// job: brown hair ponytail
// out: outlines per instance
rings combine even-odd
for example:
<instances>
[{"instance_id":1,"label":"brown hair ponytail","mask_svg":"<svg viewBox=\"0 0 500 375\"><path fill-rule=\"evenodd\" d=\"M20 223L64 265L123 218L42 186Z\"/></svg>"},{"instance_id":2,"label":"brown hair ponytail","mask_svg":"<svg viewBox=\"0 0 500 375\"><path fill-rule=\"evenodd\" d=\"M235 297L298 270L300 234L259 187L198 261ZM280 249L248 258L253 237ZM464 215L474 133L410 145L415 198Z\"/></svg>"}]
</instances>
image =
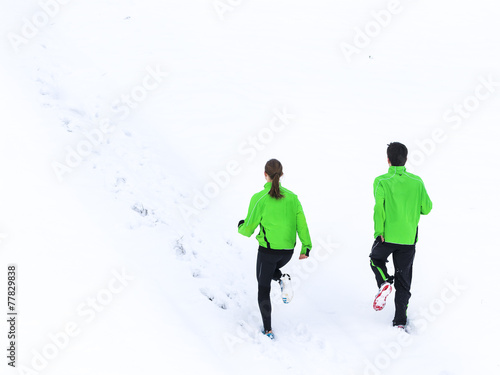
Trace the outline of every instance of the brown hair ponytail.
<instances>
[{"instance_id":1,"label":"brown hair ponytail","mask_svg":"<svg viewBox=\"0 0 500 375\"><path fill-rule=\"evenodd\" d=\"M273 198L280 199L284 197L280 190L279 181L280 178L283 174L282 169L282 165L279 161L275 159L271 159L266 163L265 168L265 173L270 177L272 181L272 185L269 193Z\"/></svg>"}]
</instances>

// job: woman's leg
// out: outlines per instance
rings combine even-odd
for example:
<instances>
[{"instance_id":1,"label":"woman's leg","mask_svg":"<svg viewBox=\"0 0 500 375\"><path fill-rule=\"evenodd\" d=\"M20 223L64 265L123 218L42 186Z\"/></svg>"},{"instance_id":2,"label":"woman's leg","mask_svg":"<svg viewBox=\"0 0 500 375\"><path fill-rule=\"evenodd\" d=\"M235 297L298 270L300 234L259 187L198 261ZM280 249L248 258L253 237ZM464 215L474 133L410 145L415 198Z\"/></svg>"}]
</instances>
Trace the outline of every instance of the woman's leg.
<instances>
[{"instance_id":1,"label":"woman's leg","mask_svg":"<svg viewBox=\"0 0 500 375\"><path fill-rule=\"evenodd\" d=\"M282 255L280 259L276 264L275 272L274 272L273 276L273 280L278 281L279 281L282 275L282 273L280 269L286 265L291 259L293 255L294 254L289 254L287 255Z\"/></svg>"},{"instance_id":2,"label":"woman's leg","mask_svg":"<svg viewBox=\"0 0 500 375\"><path fill-rule=\"evenodd\" d=\"M272 330L271 321L271 314L272 310L270 297L271 283L275 268L275 261L272 255L259 252L257 259L257 269L258 291L258 303L262 318L265 333Z\"/></svg>"},{"instance_id":3,"label":"woman's leg","mask_svg":"<svg viewBox=\"0 0 500 375\"><path fill-rule=\"evenodd\" d=\"M270 297L271 283L278 271L280 277L281 275L278 265L282 263L282 256L279 254L271 254L260 252L259 251L257 259L257 265L258 295L258 302L263 322L265 332L272 331L271 320L271 314L272 310Z\"/></svg>"}]
</instances>

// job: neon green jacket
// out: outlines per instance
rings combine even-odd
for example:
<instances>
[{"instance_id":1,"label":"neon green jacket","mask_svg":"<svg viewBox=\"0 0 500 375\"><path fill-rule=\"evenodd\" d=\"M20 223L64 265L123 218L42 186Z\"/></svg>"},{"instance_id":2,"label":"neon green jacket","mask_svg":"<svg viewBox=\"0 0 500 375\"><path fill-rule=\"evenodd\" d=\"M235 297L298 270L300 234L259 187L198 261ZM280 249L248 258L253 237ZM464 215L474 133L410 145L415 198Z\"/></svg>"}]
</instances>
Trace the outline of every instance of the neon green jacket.
<instances>
[{"instance_id":1,"label":"neon green jacket","mask_svg":"<svg viewBox=\"0 0 500 375\"><path fill-rule=\"evenodd\" d=\"M257 193L251 198L247 216L243 223L238 228L238 232L243 235L249 237L253 234L256 228L260 225L260 231L256 237L261 247L276 250L285 250L294 249L296 244L297 232L302 245L301 254L308 254L312 246L310 235L303 210L297 196L292 192L286 189L280 185L280 189L284 197L279 200L271 197L269 193L271 186L271 182L264 184L264 190Z\"/></svg>"},{"instance_id":2,"label":"neon green jacket","mask_svg":"<svg viewBox=\"0 0 500 375\"><path fill-rule=\"evenodd\" d=\"M421 213L423 215L428 214L432 208L432 203L427 193L422 178L407 172L405 166L391 166L387 174L382 175L376 178L373 185L375 198L374 217L374 237L383 236L386 242L400 244L415 244L417 239L417 229Z\"/></svg>"}]
</instances>

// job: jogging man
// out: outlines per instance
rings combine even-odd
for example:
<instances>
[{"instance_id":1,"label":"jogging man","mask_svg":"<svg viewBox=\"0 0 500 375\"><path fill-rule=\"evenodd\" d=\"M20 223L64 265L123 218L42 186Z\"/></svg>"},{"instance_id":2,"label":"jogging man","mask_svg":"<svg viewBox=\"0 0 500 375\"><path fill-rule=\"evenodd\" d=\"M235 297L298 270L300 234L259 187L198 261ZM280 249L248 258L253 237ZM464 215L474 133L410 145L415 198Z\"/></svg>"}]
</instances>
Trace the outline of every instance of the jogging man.
<instances>
[{"instance_id":1,"label":"jogging man","mask_svg":"<svg viewBox=\"0 0 500 375\"><path fill-rule=\"evenodd\" d=\"M391 292L393 283L396 290L395 297L395 316L392 325L405 330L407 322L407 307L411 295L410 291L412 276L412 269L415 252L415 246L418 239L418 226L420 215L426 215L432 210L432 204L421 178L406 171L405 164L407 160L408 151L405 145L397 142L388 144L387 153L389 168L389 172L376 178L373 185L375 201L374 216L375 241L370 254L370 264L375 276L379 290L372 305L377 312L385 307L386 299ZM393 259L395 276L388 275L386 264L391 253Z\"/></svg>"}]
</instances>

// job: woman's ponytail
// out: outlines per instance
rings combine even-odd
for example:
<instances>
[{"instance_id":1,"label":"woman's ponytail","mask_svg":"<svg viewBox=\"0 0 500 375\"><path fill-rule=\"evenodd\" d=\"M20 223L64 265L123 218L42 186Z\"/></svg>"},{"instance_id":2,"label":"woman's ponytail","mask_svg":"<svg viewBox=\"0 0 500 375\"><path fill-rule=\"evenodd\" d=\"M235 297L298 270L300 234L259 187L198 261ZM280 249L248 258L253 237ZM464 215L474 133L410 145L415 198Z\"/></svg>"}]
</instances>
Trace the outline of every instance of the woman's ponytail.
<instances>
[{"instance_id":1,"label":"woman's ponytail","mask_svg":"<svg viewBox=\"0 0 500 375\"><path fill-rule=\"evenodd\" d=\"M284 197L280 190L279 180L283 173L282 170L282 165L277 159L272 159L267 162L265 166L265 170L266 174L270 177L272 181L272 185L269 193L272 197L276 199L280 199Z\"/></svg>"}]
</instances>

